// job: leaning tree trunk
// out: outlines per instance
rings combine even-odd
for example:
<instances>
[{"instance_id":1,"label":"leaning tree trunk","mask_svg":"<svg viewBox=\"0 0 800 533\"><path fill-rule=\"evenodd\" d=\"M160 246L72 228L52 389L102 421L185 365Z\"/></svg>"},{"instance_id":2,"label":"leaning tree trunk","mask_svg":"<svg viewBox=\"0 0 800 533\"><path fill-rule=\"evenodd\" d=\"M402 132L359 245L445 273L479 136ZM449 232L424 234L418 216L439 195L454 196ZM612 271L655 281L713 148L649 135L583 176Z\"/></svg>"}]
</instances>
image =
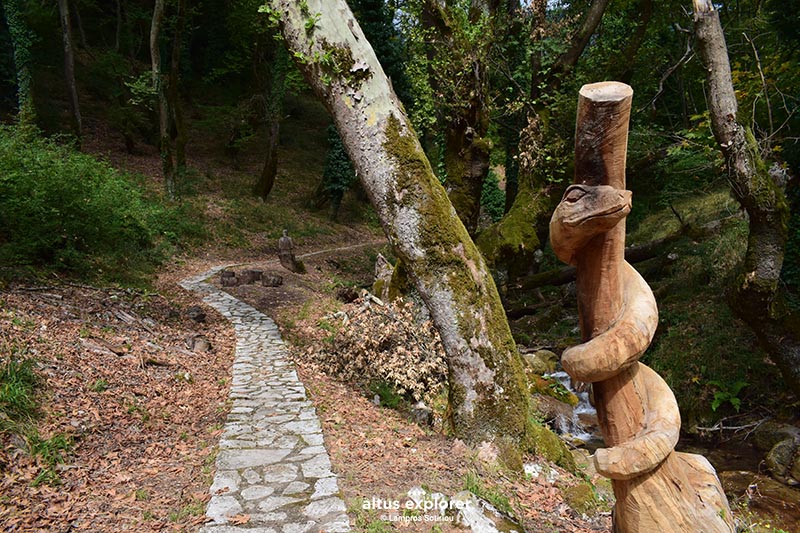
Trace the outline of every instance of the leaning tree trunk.
<instances>
[{"instance_id":1,"label":"leaning tree trunk","mask_svg":"<svg viewBox=\"0 0 800 533\"><path fill-rule=\"evenodd\" d=\"M70 105L72 114L73 130L76 136L80 139L82 132L82 123L74 70L74 62L73 43L68 0L58 0L58 4L62 29L64 53L65 77L70 100Z\"/></svg>"},{"instance_id":2,"label":"leaning tree trunk","mask_svg":"<svg viewBox=\"0 0 800 533\"><path fill-rule=\"evenodd\" d=\"M575 145L575 184L568 188L550 223L551 244L558 258L577 267L578 306L583 344L564 350L562 365L574 380L592 383L599 422L607 448L597 449L594 462L598 472L611 479L615 495L614 531L618 533L685 532L731 533L734 529L729 506L713 468L703 456L674 452L680 429L680 416L675 396L660 376L638 360L652 340L659 319L654 295L642 277L624 260L625 219L631 208L631 193L625 190L625 165L628 125L632 92L628 85L607 82L583 86L580 92Z\"/></svg>"},{"instance_id":3,"label":"leaning tree trunk","mask_svg":"<svg viewBox=\"0 0 800 533\"><path fill-rule=\"evenodd\" d=\"M447 353L453 430L471 444L503 437L519 442L526 436L528 407L525 378L497 291L485 264L435 176L418 140L371 47L344 0L308 0L307 4L288 0L270 0L269 5L280 17L285 41L309 82L331 112L353 163L398 258L402 260L431 313Z\"/></svg>"},{"instance_id":4,"label":"leaning tree trunk","mask_svg":"<svg viewBox=\"0 0 800 533\"><path fill-rule=\"evenodd\" d=\"M742 271L736 280L731 302L733 311L752 328L782 373L786 382L796 395L800 397L800 330L798 317L789 311L783 299L780 278L786 242L789 207L784 193L770 177L752 132L737 121L738 106L733 86L725 39L718 13L710 0L693 0L698 51L706 67L708 90L708 103L712 129L726 162L728 180L734 195L749 216L749 237Z\"/></svg>"}]
</instances>

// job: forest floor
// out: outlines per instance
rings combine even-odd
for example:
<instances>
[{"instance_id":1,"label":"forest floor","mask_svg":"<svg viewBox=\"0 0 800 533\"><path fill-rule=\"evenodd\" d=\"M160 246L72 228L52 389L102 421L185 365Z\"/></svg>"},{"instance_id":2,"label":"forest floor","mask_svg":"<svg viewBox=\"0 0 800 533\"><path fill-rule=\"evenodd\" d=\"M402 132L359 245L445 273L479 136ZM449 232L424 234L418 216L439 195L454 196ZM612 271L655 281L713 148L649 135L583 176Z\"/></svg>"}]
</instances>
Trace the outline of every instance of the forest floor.
<instances>
[{"instance_id":1,"label":"forest floor","mask_svg":"<svg viewBox=\"0 0 800 533\"><path fill-rule=\"evenodd\" d=\"M177 287L179 280L225 261L206 257L173 265L162 272L152 292L103 288L68 283L14 285L5 289L0 307L0 328L4 345L37 359L41 407L29 436L13 435L3 443L0 462L5 473L0 484L0 519L6 531L193 531L202 523L213 472L215 448L226 413L233 340L232 328L214 311ZM504 506L531 531L608 531L610 520L607 509L586 518L566 504L562 489L583 481L552 464L544 468L552 474L535 479L523 474L489 469L465 444L411 421L407 413L374 405L358 387L330 377L298 358L298 370L322 420L327 447L357 531L431 531L430 524L382 521L375 512L362 510L361 501L374 497L386 500L402 499L413 486L451 496L469 486ZM354 285L370 276L372 259L384 242L355 243L343 238L341 249L305 257L309 275L299 276L283 270L274 260L256 265L281 271L285 284L275 292L258 286L238 286L233 293L277 318L286 337L300 344L316 341L307 335L323 315L342 306L335 294L347 278ZM198 303L206 317L197 316Z\"/></svg>"},{"instance_id":2,"label":"forest floor","mask_svg":"<svg viewBox=\"0 0 800 533\"><path fill-rule=\"evenodd\" d=\"M162 267L149 290L94 287L53 277L6 286L0 296L0 342L4 351L35 359L39 408L35 418L6 432L0 448L0 523L4 531L195 531L204 520L217 443L228 408L227 395L234 344L233 328L222 317L176 284L181 280L222 264L247 265L282 274L282 287L240 286L229 291L274 318L293 347L299 373L322 421L326 443L356 531L432 531L430 524L385 521L359 504L367 498L402 499L413 486L450 496L467 487L508 512L528 531L578 532L609 531L612 499L607 484L587 473L597 487L580 496L587 483L539 457L525 457L526 462L539 465L541 476L488 468L478 453L440 431L412 421L407 404L395 410L376 405L363 385L330 377L303 355L326 340L327 317L347 307L340 299L343 289L370 287L377 253L391 256L372 211L348 194L337 224L308 206L324 164L326 116L321 111L284 124L282 134L294 143L281 146L280 174L269 201L253 199L248 192L261 163L258 149L244 150L235 166L203 132L193 132L185 197L209 229L206 244L178 255ZM143 174L152 189L159 188L159 157L154 149L142 143L134 154L124 153L122 141L100 121L87 118L93 133L84 140L84 150L105 157L115 166ZM514 330L545 332L538 338L525 338L525 344L555 346L568 341L575 324L574 310L567 307L518 320ZM303 259L309 273L301 276L282 270L276 261L277 240L283 228L288 228ZM661 333L655 350L671 352L669 330ZM694 244L680 254L693 260L707 252ZM668 323L677 323L684 315L672 310L668 301L665 313ZM709 399L690 390L681 392L710 404ZM673 285L695 286L676 276ZM694 272L676 264L675 271ZM714 316L705 306L698 313Z\"/></svg>"},{"instance_id":3,"label":"forest floor","mask_svg":"<svg viewBox=\"0 0 800 533\"><path fill-rule=\"evenodd\" d=\"M4 351L35 360L37 410L34 417L5 431L0 450L0 520L4 531L195 531L203 521L219 435L229 406L227 395L234 344L233 328L221 316L177 285L179 281L216 265L264 262L280 270L274 259L281 229L288 227L310 272L302 277L284 271L285 286L264 295L251 287L241 287L237 296L256 305L278 321L286 338L301 346L317 342L319 317L341 305L335 297L341 287L370 285L376 253L390 254L374 216L358 201L346 199L340 217L346 224L332 223L324 212L308 212L307 205L323 161L305 154L325 151L302 146L288 149L275 190L266 204L250 197L247 191L261 161L253 154L242 153L236 169L217 146L206 146L200 134L190 158L187 201L197 205L211 235L205 244L166 263L148 290L97 287L52 277L7 285L0 299L0 338ZM510 511L532 531L608 531L610 520L607 506L588 520L568 506L560 489L582 481L552 464L544 469L551 474L539 480L503 471L491 471L462 443L414 422L403 412L374 405L358 387L328 376L298 357L298 370L320 414L326 440L356 530L377 533L390 530L431 531L430 524L381 521L375 512L361 510L361 501L372 497L397 499L416 486L450 495L469 487ZM133 154L125 153L112 130L89 118L93 134L84 139L84 150L104 157L117 167L146 176L151 188L158 189L159 160L154 148L141 144ZM285 126L286 136L305 131L306 123ZM291 150L303 150L303 157L293 158ZM319 143L323 137L312 135L309 144ZM304 178L291 183L290 175Z\"/></svg>"}]
</instances>

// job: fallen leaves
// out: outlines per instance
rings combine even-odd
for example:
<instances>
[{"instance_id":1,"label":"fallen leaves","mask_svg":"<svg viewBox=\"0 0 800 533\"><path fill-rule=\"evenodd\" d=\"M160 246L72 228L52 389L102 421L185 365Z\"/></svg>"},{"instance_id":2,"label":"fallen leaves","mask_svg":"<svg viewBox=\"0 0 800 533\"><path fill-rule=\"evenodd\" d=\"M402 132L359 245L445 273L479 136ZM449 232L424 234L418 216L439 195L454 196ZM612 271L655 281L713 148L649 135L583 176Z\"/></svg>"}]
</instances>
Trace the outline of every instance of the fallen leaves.
<instances>
[{"instance_id":1,"label":"fallen leaves","mask_svg":"<svg viewBox=\"0 0 800 533\"><path fill-rule=\"evenodd\" d=\"M68 531L116 532L122 529L141 531L180 531L201 523L213 466L213 447L221 432L234 339L229 323L210 309L204 322L198 323L184 314L182 306L195 303L188 295L176 293L171 301L158 294L86 287L48 287L46 293L13 286L0 300L0 330L37 361L40 389L41 415L35 423L42 438L65 434L75 445L65 464L56 466L57 485L31 485L41 473L41 464L28 454L19 436L2 435L0 451L0 523L9 531ZM207 338L211 349L197 353L186 349L186 338Z\"/></svg>"}]
</instances>

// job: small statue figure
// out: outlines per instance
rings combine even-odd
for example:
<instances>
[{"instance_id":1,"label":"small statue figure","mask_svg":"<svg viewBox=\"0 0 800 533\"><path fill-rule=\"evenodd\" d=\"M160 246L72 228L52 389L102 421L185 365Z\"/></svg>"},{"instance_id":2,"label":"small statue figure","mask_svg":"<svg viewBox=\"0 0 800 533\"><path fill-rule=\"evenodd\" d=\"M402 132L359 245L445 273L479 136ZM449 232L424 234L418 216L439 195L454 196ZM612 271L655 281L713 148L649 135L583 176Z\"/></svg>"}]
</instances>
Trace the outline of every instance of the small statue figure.
<instances>
[{"instance_id":1,"label":"small statue figure","mask_svg":"<svg viewBox=\"0 0 800 533\"><path fill-rule=\"evenodd\" d=\"M279 257L281 265L292 272L299 273L305 273L305 268L302 262L297 260L294 254L293 247L293 241L288 235L288 230L284 229L278 244L279 248Z\"/></svg>"},{"instance_id":2,"label":"small statue figure","mask_svg":"<svg viewBox=\"0 0 800 533\"><path fill-rule=\"evenodd\" d=\"M382 254L378 253L375 263L374 272L375 278L372 289L373 294L380 299L384 301L388 299L390 283L394 271L394 267Z\"/></svg>"}]
</instances>

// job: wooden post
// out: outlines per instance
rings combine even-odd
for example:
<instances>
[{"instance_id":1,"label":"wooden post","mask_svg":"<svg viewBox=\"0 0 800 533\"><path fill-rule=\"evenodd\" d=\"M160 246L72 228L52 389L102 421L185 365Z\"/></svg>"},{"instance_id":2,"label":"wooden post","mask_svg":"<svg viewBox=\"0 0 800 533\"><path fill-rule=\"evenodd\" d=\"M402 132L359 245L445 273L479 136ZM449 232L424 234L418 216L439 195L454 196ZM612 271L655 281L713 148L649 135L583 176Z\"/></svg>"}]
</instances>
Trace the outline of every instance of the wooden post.
<instances>
[{"instance_id":1,"label":"wooden post","mask_svg":"<svg viewBox=\"0 0 800 533\"><path fill-rule=\"evenodd\" d=\"M625 163L632 88L622 83L604 82L584 86L580 91L575 144L576 159L574 184L568 188L550 223L552 247L561 260L577 266L578 302L583 343L564 351L561 363L574 380L592 383L600 425L607 448L596 451L595 462L598 472L611 479L617 501L614 513L614 532L639 532L732 532L734 528L729 506L712 466L701 456L675 452L681 422L674 395L660 376L637 360L652 341L658 321L656 304L649 286L624 259L625 219L631 208L631 193L625 190Z\"/></svg>"}]
</instances>

